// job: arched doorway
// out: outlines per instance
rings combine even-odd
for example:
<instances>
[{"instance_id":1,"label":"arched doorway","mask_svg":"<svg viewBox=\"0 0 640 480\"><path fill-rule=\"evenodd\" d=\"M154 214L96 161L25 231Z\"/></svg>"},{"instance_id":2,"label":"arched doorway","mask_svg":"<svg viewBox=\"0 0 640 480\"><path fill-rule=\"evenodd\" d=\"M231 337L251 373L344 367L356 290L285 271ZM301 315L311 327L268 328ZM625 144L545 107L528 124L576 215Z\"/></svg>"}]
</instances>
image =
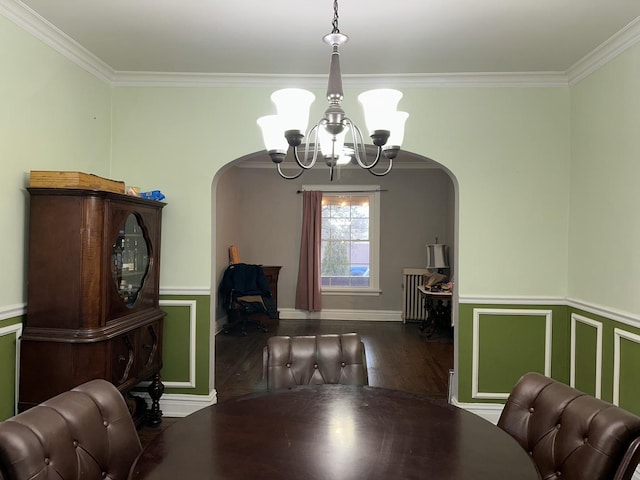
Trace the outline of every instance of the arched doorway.
<instances>
[{"instance_id":1,"label":"arched doorway","mask_svg":"<svg viewBox=\"0 0 640 480\"><path fill-rule=\"evenodd\" d=\"M282 266L278 290L279 306L283 320L293 315L300 235L301 203L298 193L305 184L329 184L328 168L318 165L297 180L289 181L281 179L264 151L250 154L231 162L217 173L212 184L212 285L217 286L228 263L228 245L238 245L242 262ZM344 168L333 183L377 185L386 192L382 196L381 249L381 293L378 297L352 298L348 296L333 297L322 306L334 311L373 311L398 312L402 311L401 272L404 267L424 267L426 263L426 244L438 241L449 245L451 276L456 281L458 270L458 185L455 176L441 164L421 155L403 151L391 174L384 177L375 177L358 168ZM211 327L219 331L226 313L212 294L212 321L218 323ZM458 300L454 290L452 305L452 318L455 324L458 316ZM457 368L457 333L454 339L454 368Z\"/></svg>"}]
</instances>

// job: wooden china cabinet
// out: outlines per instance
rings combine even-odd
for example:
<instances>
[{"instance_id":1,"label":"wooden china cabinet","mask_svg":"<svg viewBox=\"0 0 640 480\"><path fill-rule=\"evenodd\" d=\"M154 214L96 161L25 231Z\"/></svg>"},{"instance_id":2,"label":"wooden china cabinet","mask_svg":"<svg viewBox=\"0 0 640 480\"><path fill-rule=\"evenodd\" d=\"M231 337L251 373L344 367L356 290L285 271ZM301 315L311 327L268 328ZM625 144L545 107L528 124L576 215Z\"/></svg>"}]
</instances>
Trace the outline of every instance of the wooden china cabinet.
<instances>
[{"instance_id":1,"label":"wooden china cabinet","mask_svg":"<svg viewBox=\"0 0 640 480\"><path fill-rule=\"evenodd\" d=\"M24 410L77 385L96 378L104 378L114 383L123 394L138 426L146 420L153 425L161 422L159 401L164 389L159 374L162 364L162 332L164 312L159 308L159 284L161 216L164 203L105 191L56 188L29 188L30 198L27 316L20 349L19 410ZM143 399L128 392L142 380L151 380L149 390L152 402L150 413Z\"/></svg>"}]
</instances>

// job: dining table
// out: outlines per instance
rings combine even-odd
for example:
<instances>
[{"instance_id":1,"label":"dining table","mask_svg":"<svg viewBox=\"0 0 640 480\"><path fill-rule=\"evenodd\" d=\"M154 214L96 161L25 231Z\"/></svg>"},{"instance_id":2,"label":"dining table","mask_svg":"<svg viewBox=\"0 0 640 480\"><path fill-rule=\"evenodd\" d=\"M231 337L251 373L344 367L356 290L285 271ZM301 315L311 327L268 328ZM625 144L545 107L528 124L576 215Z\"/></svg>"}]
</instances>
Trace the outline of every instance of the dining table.
<instances>
[{"instance_id":1,"label":"dining table","mask_svg":"<svg viewBox=\"0 0 640 480\"><path fill-rule=\"evenodd\" d=\"M176 422L157 435L145 448L133 466L129 478L133 480L241 479L316 480L386 479L481 480L540 480L537 470L531 458L510 435L488 421L466 410L449 404L442 400L402 391L366 386L334 385L316 385L254 393L206 407Z\"/></svg>"}]
</instances>

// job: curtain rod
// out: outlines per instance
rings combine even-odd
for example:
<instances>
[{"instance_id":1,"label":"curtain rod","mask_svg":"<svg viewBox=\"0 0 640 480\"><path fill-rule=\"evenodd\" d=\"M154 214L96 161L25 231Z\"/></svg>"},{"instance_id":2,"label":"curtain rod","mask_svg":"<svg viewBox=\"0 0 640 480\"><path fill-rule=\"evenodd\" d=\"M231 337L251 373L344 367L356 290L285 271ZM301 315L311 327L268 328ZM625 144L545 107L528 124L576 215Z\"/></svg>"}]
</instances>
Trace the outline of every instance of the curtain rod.
<instances>
[{"instance_id":1,"label":"curtain rod","mask_svg":"<svg viewBox=\"0 0 640 480\"><path fill-rule=\"evenodd\" d=\"M368 189L366 190L346 190L342 191L338 190L321 191L324 193L360 193L381 192L386 192L389 190L385 189ZM312 190L297 190L297 194L303 193L305 191L314 191Z\"/></svg>"}]
</instances>

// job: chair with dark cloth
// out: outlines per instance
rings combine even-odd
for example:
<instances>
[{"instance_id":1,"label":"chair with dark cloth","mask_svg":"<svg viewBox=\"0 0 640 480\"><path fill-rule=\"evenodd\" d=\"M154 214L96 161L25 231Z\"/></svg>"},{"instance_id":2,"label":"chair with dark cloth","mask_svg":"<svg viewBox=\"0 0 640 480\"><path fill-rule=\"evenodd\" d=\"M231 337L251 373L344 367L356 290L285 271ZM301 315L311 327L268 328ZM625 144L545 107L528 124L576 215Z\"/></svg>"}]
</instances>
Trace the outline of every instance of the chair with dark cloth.
<instances>
[{"instance_id":1,"label":"chair with dark cloth","mask_svg":"<svg viewBox=\"0 0 640 480\"><path fill-rule=\"evenodd\" d=\"M527 373L519 380L511 392L497 425L514 437L531 456L538 469L542 480L631 480L640 458L640 417L612 404L581 392L562 383L537 373Z\"/></svg>"},{"instance_id":2,"label":"chair with dark cloth","mask_svg":"<svg viewBox=\"0 0 640 480\"><path fill-rule=\"evenodd\" d=\"M259 328L266 332L268 327L260 320L260 316L252 316L256 314L266 315L270 319L276 319L278 315L276 305L271 293L268 281L261 265L238 263L228 266L223 275L219 289L221 298L228 315L228 320L223 329L224 333L228 333L233 328L240 326L242 336L246 334L246 323L253 322Z\"/></svg>"},{"instance_id":3,"label":"chair with dark cloth","mask_svg":"<svg viewBox=\"0 0 640 480\"><path fill-rule=\"evenodd\" d=\"M123 397L114 385L104 380L93 380L65 392L0 423L0 479L9 480L47 479L68 480L90 480L101 479L124 480L128 477L132 464L142 450L138 434Z\"/></svg>"},{"instance_id":4,"label":"chair with dark cloth","mask_svg":"<svg viewBox=\"0 0 640 480\"><path fill-rule=\"evenodd\" d=\"M267 345L263 350L263 376L266 380L268 389L290 388L299 385L336 384L368 385L367 365L364 345L357 333L331 334L313 336L274 336L268 339Z\"/></svg>"}]
</instances>

